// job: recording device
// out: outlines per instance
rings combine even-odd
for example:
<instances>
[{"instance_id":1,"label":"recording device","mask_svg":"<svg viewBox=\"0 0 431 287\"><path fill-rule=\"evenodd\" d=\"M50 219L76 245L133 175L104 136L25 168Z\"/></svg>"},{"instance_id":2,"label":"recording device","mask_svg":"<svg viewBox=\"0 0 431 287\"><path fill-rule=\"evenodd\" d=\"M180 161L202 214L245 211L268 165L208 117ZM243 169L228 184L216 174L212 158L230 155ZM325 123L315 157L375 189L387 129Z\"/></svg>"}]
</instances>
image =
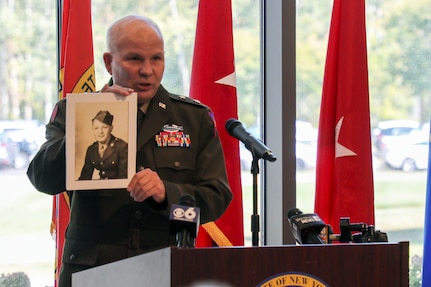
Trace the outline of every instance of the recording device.
<instances>
[{"instance_id":1,"label":"recording device","mask_svg":"<svg viewBox=\"0 0 431 287\"><path fill-rule=\"evenodd\" d=\"M326 244L330 244L335 241L335 242L346 243L359 243L382 242L388 242L388 238L386 233L375 229L374 225L368 225L364 223L350 223L350 218L346 217L342 217L340 220L340 234L334 234L330 225L325 225L327 226L321 230L320 236L325 243ZM357 233L351 233L357 231Z\"/></svg>"},{"instance_id":2,"label":"recording device","mask_svg":"<svg viewBox=\"0 0 431 287\"><path fill-rule=\"evenodd\" d=\"M388 238L386 233L375 229L374 225L368 225L364 223L350 223L350 218L346 217L340 218L340 234L334 234L331 226L324 223L317 214L303 214L302 211L296 208L292 208L288 213L288 217L295 239L298 244L329 244L335 241L342 243L360 243L383 242L388 242Z\"/></svg>"},{"instance_id":3,"label":"recording device","mask_svg":"<svg viewBox=\"0 0 431 287\"><path fill-rule=\"evenodd\" d=\"M320 218L317 214L305 214L300 210L296 208L292 208L288 213L288 219L290 223L292 230L295 239L298 244L325 244L320 235L322 231L326 226L326 225Z\"/></svg>"},{"instance_id":4,"label":"recording device","mask_svg":"<svg viewBox=\"0 0 431 287\"><path fill-rule=\"evenodd\" d=\"M241 122L235 119L231 118L226 122L225 127L229 134L244 143L245 147L255 155L260 158L262 158L271 162L275 161L276 157L272 153L270 149L261 141L257 139L247 131Z\"/></svg>"},{"instance_id":5,"label":"recording device","mask_svg":"<svg viewBox=\"0 0 431 287\"><path fill-rule=\"evenodd\" d=\"M342 242L369 243L367 242L388 242L388 238L386 233L375 229L374 225L368 225L364 223L350 223L350 218L346 217L340 219L340 232L339 241ZM359 232L351 234L355 231L359 231Z\"/></svg>"},{"instance_id":6,"label":"recording device","mask_svg":"<svg viewBox=\"0 0 431 287\"><path fill-rule=\"evenodd\" d=\"M188 248L194 248L200 222L200 211L199 207L195 207L195 201L194 197L188 194L186 194L180 197L178 204L174 204L172 205L169 218L171 222L171 230L176 233L176 239L177 247Z\"/></svg>"}]
</instances>

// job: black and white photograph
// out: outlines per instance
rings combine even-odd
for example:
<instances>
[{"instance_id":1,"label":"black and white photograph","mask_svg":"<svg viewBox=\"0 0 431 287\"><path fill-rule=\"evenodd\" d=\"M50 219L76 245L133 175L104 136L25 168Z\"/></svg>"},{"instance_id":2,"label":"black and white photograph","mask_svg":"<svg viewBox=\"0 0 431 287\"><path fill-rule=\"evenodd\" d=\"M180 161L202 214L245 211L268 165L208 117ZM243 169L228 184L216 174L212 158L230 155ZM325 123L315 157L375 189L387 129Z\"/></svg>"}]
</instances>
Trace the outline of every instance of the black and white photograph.
<instances>
[{"instance_id":1,"label":"black and white photograph","mask_svg":"<svg viewBox=\"0 0 431 287\"><path fill-rule=\"evenodd\" d=\"M136 133L132 132L136 130L136 96L118 97L110 93L101 93L97 94L69 94L67 98L68 104L66 125L68 133L66 139L67 178L66 183L67 189L79 190L83 189L122 188L126 187L135 170L135 161L133 156L136 150Z\"/></svg>"}]
</instances>

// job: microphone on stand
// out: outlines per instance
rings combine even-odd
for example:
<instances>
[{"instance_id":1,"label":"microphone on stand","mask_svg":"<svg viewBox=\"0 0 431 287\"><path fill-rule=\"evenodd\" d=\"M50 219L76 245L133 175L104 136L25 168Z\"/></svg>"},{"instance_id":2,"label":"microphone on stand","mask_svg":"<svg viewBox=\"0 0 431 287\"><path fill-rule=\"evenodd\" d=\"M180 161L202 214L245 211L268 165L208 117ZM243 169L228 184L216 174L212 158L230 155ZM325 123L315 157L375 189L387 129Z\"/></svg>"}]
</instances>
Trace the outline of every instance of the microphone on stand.
<instances>
[{"instance_id":1,"label":"microphone on stand","mask_svg":"<svg viewBox=\"0 0 431 287\"><path fill-rule=\"evenodd\" d=\"M226 122L225 127L228 133L239 140L244 143L245 147L258 157L272 162L276 160L276 157L272 153L270 149L261 141L257 139L247 131L241 122L235 119L231 118Z\"/></svg>"},{"instance_id":2,"label":"microphone on stand","mask_svg":"<svg viewBox=\"0 0 431 287\"><path fill-rule=\"evenodd\" d=\"M178 204L172 204L169 218L171 222L172 229L176 234L176 239L177 247L186 248L194 248L200 222L200 208L195 206L195 201L194 197L188 194L186 194L180 197Z\"/></svg>"}]
</instances>

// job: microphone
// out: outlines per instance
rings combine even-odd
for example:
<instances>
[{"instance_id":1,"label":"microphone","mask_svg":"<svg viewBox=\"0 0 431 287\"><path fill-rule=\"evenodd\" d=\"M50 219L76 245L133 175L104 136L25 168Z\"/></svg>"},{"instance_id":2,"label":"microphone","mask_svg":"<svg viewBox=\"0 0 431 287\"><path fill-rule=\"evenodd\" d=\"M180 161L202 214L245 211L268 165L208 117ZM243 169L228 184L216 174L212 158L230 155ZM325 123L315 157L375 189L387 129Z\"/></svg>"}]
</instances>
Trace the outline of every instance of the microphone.
<instances>
[{"instance_id":1,"label":"microphone","mask_svg":"<svg viewBox=\"0 0 431 287\"><path fill-rule=\"evenodd\" d=\"M226 122L225 127L229 134L244 143L246 148L252 152L252 153L260 158L262 158L271 162L275 161L276 157L272 153L270 149L261 141L257 139L247 131L241 122L235 119L231 118Z\"/></svg>"},{"instance_id":2,"label":"microphone","mask_svg":"<svg viewBox=\"0 0 431 287\"><path fill-rule=\"evenodd\" d=\"M317 214L305 214L300 210L296 208L292 208L288 213L288 219L290 223L294 237L298 244L324 244L324 242L319 235L323 229L327 226L320 218Z\"/></svg>"},{"instance_id":3,"label":"microphone","mask_svg":"<svg viewBox=\"0 0 431 287\"><path fill-rule=\"evenodd\" d=\"M200 208L195 206L195 201L194 197L188 194L186 194L180 197L178 204L172 204L169 218L171 222L172 231L176 232L176 239L177 247L188 248L194 248L200 222Z\"/></svg>"}]
</instances>

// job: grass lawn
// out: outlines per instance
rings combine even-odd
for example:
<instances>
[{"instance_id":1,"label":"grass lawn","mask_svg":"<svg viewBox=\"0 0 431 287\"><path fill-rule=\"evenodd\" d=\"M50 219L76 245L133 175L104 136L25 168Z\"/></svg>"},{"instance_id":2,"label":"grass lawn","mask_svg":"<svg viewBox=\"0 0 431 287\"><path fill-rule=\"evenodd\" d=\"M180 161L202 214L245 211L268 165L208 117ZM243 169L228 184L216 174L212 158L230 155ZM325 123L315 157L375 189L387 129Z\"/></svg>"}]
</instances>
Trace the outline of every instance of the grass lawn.
<instances>
[{"instance_id":1,"label":"grass lawn","mask_svg":"<svg viewBox=\"0 0 431 287\"><path fill-rule=\"evenodd\" d=\"M382 166L377 166L374 175L375 205L375 228L388 234L389 242L410 241L410 256L417 255L422 256L423 248L423 232L425 208L426 180L427 171L419 171L408 173L395 170L390 170ZM314 195L315 187L314 170L299 172L297 178L297 206L305 213L312 213L314 209Z\"/></svg>"},{"instance_id":2,"label":"grass lawn","mask_svg":"<svg viewBox=\"0 0 431 287\"><path fill-rule=\"evenodd\" d=\"M33 188L25 175L25 170L0 170L0 184L2 192L0 194L0 210L2 215L0 219L0 273L25 272L29 277L33 287L53 286L53 273L55 244L51 237L49 231L51 219L52 197L38 192Z\"/></svg>"},{"instance_id":3,"label":"grass lawn","mask_svg":"<svg viewBox=\"0 0 431 287\"><path fill-rule=\"evenodd\" d=\"M35 191L28 181L24 170L9 172L0 169L0 184L2 188L0 195L0 210L2 215L0 219L0 273L25 272L30 278L33 287L53 286L53 273L55 245L49 233L49 228L51 219L52 197ZM377 169L374 177L375 191L376 229L388 233L389 242L410 241L410 256L416 254L422 256L423 240L423 227L426 175L425 171L406 173L399 171L393 171L383 167ZM297 207L306 213L313 212L314 206L314 170L299 171L297 175ZM243 179L244 199L244 225L245 237L250 241L250 218L252 208L251 175L247 174ZM250 242L245 245L252 246Z\"/></svg>"}]
</instances>

